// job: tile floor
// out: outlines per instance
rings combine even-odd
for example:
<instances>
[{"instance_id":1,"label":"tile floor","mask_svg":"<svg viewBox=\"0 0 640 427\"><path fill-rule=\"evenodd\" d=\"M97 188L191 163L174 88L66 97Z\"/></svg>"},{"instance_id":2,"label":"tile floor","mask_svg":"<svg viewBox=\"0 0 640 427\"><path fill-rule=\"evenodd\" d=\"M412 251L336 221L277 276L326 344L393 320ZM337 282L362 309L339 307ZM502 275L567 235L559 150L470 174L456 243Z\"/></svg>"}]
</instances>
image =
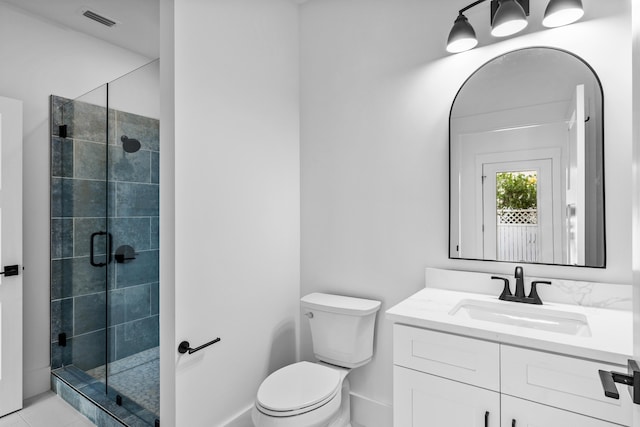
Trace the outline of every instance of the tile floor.
<instances>
[{"instance_id":1,"label":"tile floor","mask_svg":"<svg viewBox=\"0 0 640 427\"><path fill-rule=\"evenodd\" d=\"M24 409L1 418L0 419L0 427L96 427L89 420L78 412L58 396L50 391L48 391L42 394L24 401Z\"/></svg>"}]
</instances>

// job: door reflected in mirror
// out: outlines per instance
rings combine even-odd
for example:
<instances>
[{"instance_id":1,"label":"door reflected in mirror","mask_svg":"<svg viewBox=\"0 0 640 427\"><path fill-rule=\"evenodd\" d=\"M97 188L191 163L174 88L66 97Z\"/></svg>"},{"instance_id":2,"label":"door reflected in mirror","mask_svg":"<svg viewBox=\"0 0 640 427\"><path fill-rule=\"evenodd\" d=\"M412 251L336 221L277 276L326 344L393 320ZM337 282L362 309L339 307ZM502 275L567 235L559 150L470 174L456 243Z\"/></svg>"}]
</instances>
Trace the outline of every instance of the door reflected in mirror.
<instances>
[{"instance_id":1,"label":"door reflected in mirror","mask_svg":"<svg viewBox=\"0 0 640 427\"><path fill-rule=\"evenodd\" d=\"M549 48L527 48L502 55L479 68L460 89L451 108L450 121L450 258L597 267L605 267L605 235L603 141L603 98L601 85L595 73L583 60L565 51Z\"/></svg>"}]
</instances>

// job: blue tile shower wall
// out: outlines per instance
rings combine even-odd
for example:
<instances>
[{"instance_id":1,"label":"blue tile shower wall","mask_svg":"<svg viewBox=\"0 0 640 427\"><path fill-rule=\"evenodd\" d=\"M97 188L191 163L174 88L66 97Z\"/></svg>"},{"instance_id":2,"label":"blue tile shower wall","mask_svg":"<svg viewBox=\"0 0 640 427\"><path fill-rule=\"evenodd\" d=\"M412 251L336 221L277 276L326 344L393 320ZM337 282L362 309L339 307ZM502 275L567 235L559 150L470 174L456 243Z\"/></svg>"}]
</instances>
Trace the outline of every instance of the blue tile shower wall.
<instances>
[{"instance_id":1,"label":"blue tile shower wall","mask_svg":"<svg viewBox=\"0 0 640 427\"><path fill-rule=\"evenodd\" d=\"M159 342L159 303L159 120L114 110L107 110L103 107L53 96L51 102L51 341L52 369L72 364L83 370L88 370L157 346ZM112 261L105 267L94 267L89 263L91 233L107 230L112 234ZM113 252L123 244L134 248L135 258L124 263L114 262ZM107 261L107 242L103 236L96 236L94 248L95 262ZM124 152L120 138L124 135L141 141L141 149L134 153ZM67 346L59 347L58 338L63 331L67 337ZM67 138L60 137L59 125L67 125Z\"/></svg>"}]
</instances>

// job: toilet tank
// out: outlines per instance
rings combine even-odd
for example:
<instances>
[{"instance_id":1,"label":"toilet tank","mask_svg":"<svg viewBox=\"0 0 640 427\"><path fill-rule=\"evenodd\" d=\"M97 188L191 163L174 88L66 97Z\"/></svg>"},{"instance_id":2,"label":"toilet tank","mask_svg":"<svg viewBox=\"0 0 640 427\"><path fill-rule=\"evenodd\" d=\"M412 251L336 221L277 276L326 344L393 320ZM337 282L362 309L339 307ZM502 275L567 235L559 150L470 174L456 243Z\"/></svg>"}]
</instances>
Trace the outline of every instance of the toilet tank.
<instances>
[{"instance_id":1,"label":"toilet tank","mask_svg":"<svg viewBox=\"0 0 640 427\"><path fill-rule=\"evenodd\" d=\"M313 293L302 297L301 302L302 310L309 320L315 357L319 360L336 365L348 368L353 368L361 366L369 362L373 356L373 344L376 313L381 307L380 301L329 294L319 293Z\"/></svg>"}]
</instances>

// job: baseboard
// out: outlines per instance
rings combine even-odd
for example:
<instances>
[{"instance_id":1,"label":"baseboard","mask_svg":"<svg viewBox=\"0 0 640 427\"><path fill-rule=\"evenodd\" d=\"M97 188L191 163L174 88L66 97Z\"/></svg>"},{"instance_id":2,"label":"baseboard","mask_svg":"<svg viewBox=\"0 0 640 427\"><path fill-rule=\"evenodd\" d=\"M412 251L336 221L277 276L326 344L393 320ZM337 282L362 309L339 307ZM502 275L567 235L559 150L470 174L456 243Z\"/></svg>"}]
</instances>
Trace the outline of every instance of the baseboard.
<instances>
[{"instance_id":1,"label":"baseboard","mask_svg":"<svg viewBox=\"0 0 640 427\"><path fill-rule=\"evenodd\" d=\"M253 427L253 423L251 419L251 411L253 407L253 403L249 407L237 414L229 420L222 425L225 427Z\"/></svg>"},{"instance_id":2,"label":"baseboard","mask_svg":"<svg viewBox=\"0 0 640 427\"><path fill-rule=\"evenodd\" d=\"M393 425L393 413L392 406L384 403L373 400L359 394L351 392L351 415L352 425L354 425L365 427L388 427Z\"/></svg>"},{"instance_id":3,"label":"baseboard","mask_svg":"<svg viewBox=\"0 0 640 427\"><path fill-rule=\"evenodd\" d=\"M45 367L23 372L23 398L26 399L36 396L50 390L51 385L50 381L51 375L51 371L49 366Z\"/></svg>"}]
</instances>

